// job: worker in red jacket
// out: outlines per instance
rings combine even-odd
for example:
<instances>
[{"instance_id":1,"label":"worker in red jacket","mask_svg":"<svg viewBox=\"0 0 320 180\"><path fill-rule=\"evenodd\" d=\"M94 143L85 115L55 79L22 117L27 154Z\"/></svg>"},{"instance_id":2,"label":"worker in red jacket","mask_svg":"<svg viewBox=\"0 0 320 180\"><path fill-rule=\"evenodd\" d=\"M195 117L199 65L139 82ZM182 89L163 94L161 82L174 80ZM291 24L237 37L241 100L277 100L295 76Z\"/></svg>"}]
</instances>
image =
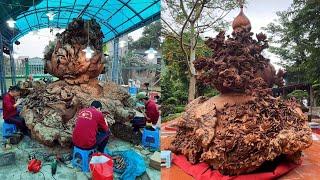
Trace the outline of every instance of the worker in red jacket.
<instances>
[{"instance_id":1,"label":"worker in red jacket","mask_svg":"<svg viewBox=\"0 0 320 180\"><path fill-rule=\"evenodd\" d=\"M20 115L19 117L19 112L17 111L17 107L22 101L23 100L19 99L17 101L14 99L20 96L20 88L17 86L12 86L9 88L9 92L4 95L3 98L3 118L6 123L11 124L15 124L20 131L25 135L29 135L29 132L24 120Z\"/></svg>"},{"instance_id":2,"label":"worker in red jacket","mask_svg":"<svg viewBox=\"0 0 320 180\"><path fill-rule=\"evenodd\" d=\"M160 114L158 108L156 104L153 100L149 99L146 93L145 92L141 92L137 94L136 98L144 103L145 107L145 111L144 114L146 122L151 123L152 123L152 127L155 128L159 118Z\"/></svg>"},{"instance_id":3,"label":"worker in red jacket","mask_svg":"<svg viewBox=\"0 0 320 180\"><path fill-rule=\"evenodd\" d=\"M78 148L87 150L96 148L100 152L104 152L104 149L108 141L109 136L110 132L107 124L104 119L103 113L101 112L102 104L98 101L94 101L91 103L91 107L80 110L77 115L76 124L73 133L72 141L73 139L73 144L78 147Z\"/></svg>"}]
</instances>

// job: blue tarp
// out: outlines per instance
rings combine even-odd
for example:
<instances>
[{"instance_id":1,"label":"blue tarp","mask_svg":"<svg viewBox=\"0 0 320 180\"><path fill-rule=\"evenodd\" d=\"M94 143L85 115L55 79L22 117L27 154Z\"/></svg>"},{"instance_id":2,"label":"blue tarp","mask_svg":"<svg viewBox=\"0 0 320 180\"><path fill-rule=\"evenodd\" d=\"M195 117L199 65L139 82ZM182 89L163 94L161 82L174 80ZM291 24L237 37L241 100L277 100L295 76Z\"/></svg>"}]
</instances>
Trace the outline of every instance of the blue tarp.
<instances>
[{"instance_id":1,"label":"blue tarp","mask_svg":"<svg viewBox=\"0 0 320 180\"><path fill-rule=\"evenodd\" d=\"M125 169L121 171L114 168L114 171L121 174L120 179L121 180L135 180L136 178L137 177L142 175L146 170L146 165L143 158L137 153L136 152L132 150L120 151L114 151L112 152L107 149L105 149L105 153L106 153L111 156L119 156L123 157L124 160L126 165Z\"/></svg>"}]
</instances>

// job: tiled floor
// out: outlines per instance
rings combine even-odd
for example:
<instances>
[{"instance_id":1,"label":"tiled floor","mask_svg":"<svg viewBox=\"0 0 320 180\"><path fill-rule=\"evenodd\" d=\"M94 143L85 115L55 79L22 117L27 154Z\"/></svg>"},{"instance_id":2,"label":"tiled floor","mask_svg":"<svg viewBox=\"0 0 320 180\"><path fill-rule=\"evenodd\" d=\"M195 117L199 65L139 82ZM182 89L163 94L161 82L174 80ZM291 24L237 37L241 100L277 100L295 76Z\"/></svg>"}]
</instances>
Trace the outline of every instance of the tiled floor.
<instances>
[{"instance_id":1,"label":"tiled floor","mask_svg":"<svg viewBox=\"0 0 320 180\"><path fill-rule=\"evenodd\" d=\"M320 180L320 135L314 134L313 135L314 140L312 146L307 149L303 152L304 158L303 156L303 161L302 165L289 172L289 173L281 177L280 180ZM193 178L189 175L183 172L180 168L173 164L171 168L162 168L161 171L161 179L166 180L174 180L178 179L187 180L192 180ZM172 136L172 130L170 133L170 130L166 130L165 126L171 126L173 122L169 122L162 125L162 131L167 133L165 133L161 138L161 149L167 149L170 145L170 143L173 137Z\"/></svg>"}]
</instances>

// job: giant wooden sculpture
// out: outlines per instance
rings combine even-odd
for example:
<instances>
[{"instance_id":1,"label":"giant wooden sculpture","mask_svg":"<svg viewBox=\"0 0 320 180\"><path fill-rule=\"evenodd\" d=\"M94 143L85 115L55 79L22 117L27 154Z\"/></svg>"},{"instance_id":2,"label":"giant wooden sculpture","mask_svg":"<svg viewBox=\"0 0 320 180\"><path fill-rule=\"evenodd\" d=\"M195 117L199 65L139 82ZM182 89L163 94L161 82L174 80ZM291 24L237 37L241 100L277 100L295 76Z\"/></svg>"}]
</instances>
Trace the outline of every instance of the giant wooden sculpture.
<instances>
[{"instance_id":1,"label":"giant wooden sculpture","mask_svg":"<svg viewBox=\"0 0 320 180\"><path fill-rule=\"evenodd\" d=\"M191 163L205 162L222 173L229 175L234 175L252 172L257 169L266 161L271 161L280 156L284 156L297 164L300 160L302 150L310 146L312 142L311 135L311 130L308 126L305 116L296 102L292 100L285 100L271 95L271 87L275 84L281 86L283 82L282 78L283 72L279 71L277 75L268 60L260 54L268 45L265 35L261 33L256 35L257 40L252 39L251 25L249 20L243 13L241 7L241 13L234 19L232 37L225 38L225 33L221 32L214 38L210 38L206 43L214 52L212 58L201 58L195 61L195 67L198 73L198 80L219 90L221 94L213 98L200 97L188 104L185 112L179 121L177 134L172 143L172 150L177 153L185 155Z\"/></svg>"},{"instance_id":2,"label":"giant wooden sculpture","mask_svg":"<svg viewBox=\"0 0 320 180\"><path fill-rule=\"evenodd\" d=\"M103 52L102 51L102 40L103 36L99 24L94 20L86 21L82 19L74 19L63 33L58 34L55 46L49 48L45 55L45 71L59 78L59 80L48 85L35 87L34 91L27 96L25 106L22 111L22 115L25 119L28 127L31 131L33 136L41 142L49 146L59 145L64 146L70 146L72 133L75 123L75 116L78 110L83 107L88 107L93 100L98 100L102 102L106 120L107 120L110 127L116 121L126 121L131 114L130 104L128 101L129 97L128 93L119 86L111 83L108 83L102 87L98 82L97 77L102 71L104 67L102 63ZM91 58L87 58L84 49L89 45L94 51Z\"/></svg>"}]
</instances>

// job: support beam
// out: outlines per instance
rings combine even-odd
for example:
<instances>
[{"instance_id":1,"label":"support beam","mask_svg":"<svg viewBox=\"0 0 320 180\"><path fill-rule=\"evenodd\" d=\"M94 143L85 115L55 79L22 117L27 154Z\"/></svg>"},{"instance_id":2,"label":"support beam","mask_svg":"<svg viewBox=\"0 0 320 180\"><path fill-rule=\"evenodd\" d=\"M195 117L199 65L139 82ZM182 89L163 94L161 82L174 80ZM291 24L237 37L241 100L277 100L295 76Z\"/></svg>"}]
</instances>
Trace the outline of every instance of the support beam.
<instances>
[{"instance_id":1,"label":"support beam","mask_svg":"<svg viewBox=\"0 0 320 180\"><path fill-rule=\"evenodd\" d=\"M13 55L13 42L11 42L9 47L10 53L10 65L11 69L12 85L15 86L16 84L16 72L15 61Z\"/></svg>"},{"instance_id":2,"label":"support beam","mask_svg":"<svg viewBox=\"0 0 320 180\"><path fill-rule=\"evenodd\" d=\"M36 7L34 3L34 0L33 1L33 5L36 16L39 28L40 29L39 23L40 24L38 16Z\"/></svg>"},{"instance_id":3,"label":"support beam","mask_svg":"<svg viewBox=\"0 0 320 180\"><path fill-rule=\"evenodd\" d=\"M3 96L6 92L6 88L5 73L4 63L3 52L3 38L1 32L0 33L0 78L1 94L2 98Z\"/></svg>"},{"instance_id":4,"label":"support beam","mask_svg":"<svg viewBox=\"0 0 320 180\"><path fill-rule=\"evenodd\" d=\"M82 16L86 11L89 6L89 4L87 4L79 13L77 17L77 19L82 17Z\"/></svg>"},{"instance_id":5,"label":"support beam","mask_svg":"<svg viewBox=\"0 0 320 180\"><path fill-rule=\"evenodd\" d=\"M77 1L78 0L75 0L71 11L67 21L67 23L68 25L72 14L75 7L75 5Z\"/></svg>"},{"instance_id":6,"label":"support beam","mask_svg":"<svg viewBox=\"0 0 320 180\"><path fill-rule=\"evenodd\" d=\"M112 76L112 81L118 84L119 82L119 38L115 38L113 42L113 54L114 52L113 56L112 67L112 71L111 78Z\"/></svg>"},{"instance_id":7,"label":"support beam","mask_svg":"<svg viewBox=\"0 0 320 180\"><path fill-rule=\"evenodd\" d=\"M129 5L130 0L129 1L125 3L125 2L122 1L124 0L117 0L129 9L134 13L136 13L134 14L140 18L140 20L143 20L142 16L139 14L141 13L139 13Z\"/></svg>"},{"instance_id":8,"label":"support beam","mask_svg":"<svg viewBox=\"0 0 320 180\"><path fill-rule=\"evenodd\" d=\"M62 0L60 0L60 3L58 11L58 16L57 23L57 27L59 27L59 21L60 15L60 11Z\"/></svg>"}]
</instances>

